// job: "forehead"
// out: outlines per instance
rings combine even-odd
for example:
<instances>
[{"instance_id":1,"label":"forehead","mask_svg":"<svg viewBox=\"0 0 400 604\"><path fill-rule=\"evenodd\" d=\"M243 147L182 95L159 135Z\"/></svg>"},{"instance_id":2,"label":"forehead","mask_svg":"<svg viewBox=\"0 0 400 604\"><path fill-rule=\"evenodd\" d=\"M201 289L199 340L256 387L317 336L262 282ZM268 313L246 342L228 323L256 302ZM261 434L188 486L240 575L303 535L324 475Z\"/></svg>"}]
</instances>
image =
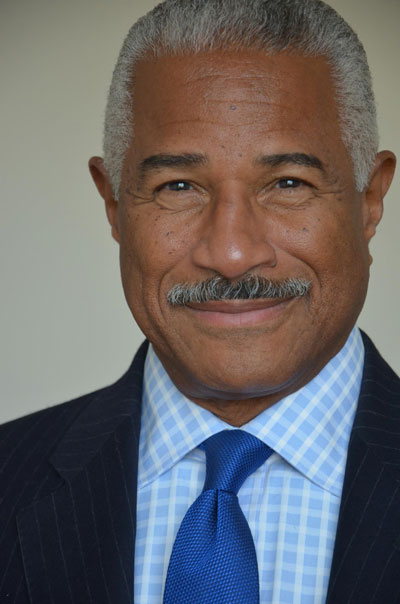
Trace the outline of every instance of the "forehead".
<instances>
[{"instance_id":1,"label":"forehead","mask_svg":"<svg viewBox=\"0 0 400 604\"><path fill-rule=\"evenodd\" d=\"M269 56L262 52L251 50L217 51L194 55L151 58L139 62L135 75L134 106L135 134L133 148L138 159L151 153L174 151L197 151L204 153L235 146L237 152L245 155L284 151L309 152L328 155L334 151L346 154L341 140L338 111L330 68L324 58L280 53Z\"/></svg>"}]
</instances>

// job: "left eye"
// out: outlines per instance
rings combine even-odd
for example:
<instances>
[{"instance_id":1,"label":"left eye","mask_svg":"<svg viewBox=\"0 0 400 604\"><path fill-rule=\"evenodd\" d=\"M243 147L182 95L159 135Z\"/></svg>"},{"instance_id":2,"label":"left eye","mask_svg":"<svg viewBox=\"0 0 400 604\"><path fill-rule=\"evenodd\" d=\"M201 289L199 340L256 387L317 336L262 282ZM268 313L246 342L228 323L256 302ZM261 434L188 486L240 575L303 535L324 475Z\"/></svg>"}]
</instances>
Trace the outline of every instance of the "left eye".
<instances>
[{"instance_id":1,"label":"left eye","mask_svg":"<svg viewBox=\"0 0 400 604\"><path fill-rule=\"evenodd\" d=\"M281 179L276 183L276 187L281 189L296 188L302 185L303 181L300 180L295 178L283 178L285 179Z\"/></svg>"},{"instance_id":2,"label":"left eye","mask_svg":"<svg viewBox=\"0 0 400 604\"><path fill-rule=\"evenodd\" d=\"M192 185L184 181L174 181L176 182L171 182L164 185L164 188L170 191L178 192L181 191L188 191L193 189Z\"/></svg>"}]
</instances>

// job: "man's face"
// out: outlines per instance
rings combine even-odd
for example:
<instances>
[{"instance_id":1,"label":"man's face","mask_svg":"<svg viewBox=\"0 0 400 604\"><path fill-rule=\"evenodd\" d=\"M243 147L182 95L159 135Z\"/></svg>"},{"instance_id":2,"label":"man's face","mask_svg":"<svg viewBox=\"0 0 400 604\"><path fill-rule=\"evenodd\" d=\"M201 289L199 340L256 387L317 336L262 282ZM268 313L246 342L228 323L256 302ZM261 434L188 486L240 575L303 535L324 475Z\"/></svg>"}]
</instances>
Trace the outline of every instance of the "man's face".
<instances>
[{"instance_id":1,"label":"man's face","mask_svg":"<svg viewBox=\"0 0 400 604\"><path fill-rule=\"evenodd\" d=\"M228 399L270 396L275 400L309 381L343 345L361 309L365 297L368 279L371 208L366 196L355 191L352 162L342 142L330 71L323 59L280 54L269 57L255 51L240 51L149 60L139 63L135 79L134 116L134 139L125 160L120 203L108 207L115 237L120 241L122 279L127 301L138 324L154 346L168 373L186 395L200 399ZM282 300L235 301L173 307L166 301L169 290L177 284L197 283L219 275L234 283L250 274L278 281L296 277L311 282L309 295Z\"/></svg>"}]
</instances>

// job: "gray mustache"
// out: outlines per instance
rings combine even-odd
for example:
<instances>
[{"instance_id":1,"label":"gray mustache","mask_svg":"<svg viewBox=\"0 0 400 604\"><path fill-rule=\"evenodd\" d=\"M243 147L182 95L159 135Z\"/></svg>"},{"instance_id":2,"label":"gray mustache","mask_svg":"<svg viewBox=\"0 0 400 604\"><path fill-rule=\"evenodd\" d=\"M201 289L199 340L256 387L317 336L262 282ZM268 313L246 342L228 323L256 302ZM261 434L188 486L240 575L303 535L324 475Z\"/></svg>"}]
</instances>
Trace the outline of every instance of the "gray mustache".
<instances>
[{"instance_id":1,"label":"gray mustache","mask_svg":"<svg viewBox=\"0 0 400 604\"><path fill-rule=\"evenodd\" d=\"M196 284L185 283L176 285L168 292L167 297L168 303L173 306L182 306L191 303L202 303L210 301L219 301L245 299L248 300L260 298L268 298L281 299L306 296L309 292L311 287L311 282L305 279L295 277L277 281L271 280L255 275L250 275L240 280L233 282L223 277L217 276Z\"/></svg>"}]
</instances>

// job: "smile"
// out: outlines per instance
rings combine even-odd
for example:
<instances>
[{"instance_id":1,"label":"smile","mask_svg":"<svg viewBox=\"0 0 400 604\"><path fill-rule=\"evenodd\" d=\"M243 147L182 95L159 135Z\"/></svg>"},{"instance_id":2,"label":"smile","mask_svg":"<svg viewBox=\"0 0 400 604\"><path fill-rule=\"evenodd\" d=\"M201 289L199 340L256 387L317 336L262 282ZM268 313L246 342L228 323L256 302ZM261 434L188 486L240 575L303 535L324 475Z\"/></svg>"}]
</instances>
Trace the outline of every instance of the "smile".
<instances>
[{"instance_id":1,"label":"smile","mask_svg":"<svg viewBox=\"0 0 400 604\"><path fill-rule=\"evenodd\" d=\"M201 303L190 303L185 306L195 315L195 317L203 323L217 327L249 327L270 321L280 315L297 298L275 299L268 299L244 300L213 301Z\"/></svg>"}]
</instances>

